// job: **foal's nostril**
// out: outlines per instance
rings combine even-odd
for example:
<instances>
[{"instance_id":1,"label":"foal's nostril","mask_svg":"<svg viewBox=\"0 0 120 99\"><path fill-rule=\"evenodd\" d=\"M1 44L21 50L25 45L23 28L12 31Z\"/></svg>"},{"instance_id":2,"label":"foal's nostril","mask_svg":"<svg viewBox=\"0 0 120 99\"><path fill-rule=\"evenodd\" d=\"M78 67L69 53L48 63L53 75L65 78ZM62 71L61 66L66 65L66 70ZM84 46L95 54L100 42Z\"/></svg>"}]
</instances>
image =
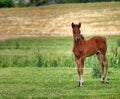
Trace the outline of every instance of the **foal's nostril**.
<instances>
[{"instance_id":1,"label":"foal's nostril","mask_svg":"<svg viewBox=\"0 0 120 99\"><path fill-rule=\"evenodd\" d=\"M76 41L79 42L80 40L80 38L76 38Z\"/></svg>"},{"instance_id":2,"label":"foal's nostril","mask_svg":"<svg viewBox=\"0 0 120 99\"><path fill-rule=\"evenodd\" d=\"M80 41L80 38L78 38L78 41Z\"/></svg>"}]
</instances>

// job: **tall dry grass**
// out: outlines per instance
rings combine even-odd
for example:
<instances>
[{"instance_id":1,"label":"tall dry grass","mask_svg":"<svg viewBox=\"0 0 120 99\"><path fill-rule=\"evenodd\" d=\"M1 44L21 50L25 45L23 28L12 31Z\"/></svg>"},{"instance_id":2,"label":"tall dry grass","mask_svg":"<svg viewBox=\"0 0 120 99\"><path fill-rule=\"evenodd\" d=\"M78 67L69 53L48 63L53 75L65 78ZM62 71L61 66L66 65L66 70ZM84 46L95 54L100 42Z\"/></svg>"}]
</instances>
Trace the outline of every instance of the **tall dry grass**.
<instances>
[{"instance_id":1,"label":"tall dry grass","mask_svg":"<svg viewBox=\"0 0 120 99\"><path fill-rule=\"evenodd\" d=\"M4 37L9 34L13 36L14 34L19 36L20 35L26 35L24 34L31 35L63 35L71 35L71 26L70 26L72 22L79 23L77 22L82 22L82 32L84 35L103 34L120 34L120 17L119 19L120 13L120 2L108 2L104 3L97 3L77 4L69 4L51 5L38 7L18 8L12 8L10 9L6 8L0 9L0 35L4 35L0 38L4 38Z\"/></svg>"}]
</instances>

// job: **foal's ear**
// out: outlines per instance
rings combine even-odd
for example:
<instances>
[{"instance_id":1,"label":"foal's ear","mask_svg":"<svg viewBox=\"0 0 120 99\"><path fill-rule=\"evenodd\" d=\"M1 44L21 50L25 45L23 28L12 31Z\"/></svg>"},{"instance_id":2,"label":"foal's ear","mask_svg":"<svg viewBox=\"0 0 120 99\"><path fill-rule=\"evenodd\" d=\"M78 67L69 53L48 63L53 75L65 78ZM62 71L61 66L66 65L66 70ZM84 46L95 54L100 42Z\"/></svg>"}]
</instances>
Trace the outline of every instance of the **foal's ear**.
<instances>
[{"instance_id":1,"label":"foal's ear","mask_svg":"<svg viewBox=\"0 0 120 99\"><path fill-rule=\"evenodd\" d=\"M81 27L81 23L79 23L78 25L79 29Z\"/></svg>"},{"instance_id":2,"label":"foal's ear","mask_svg":"<svg viewBox=\"0 0 120 99\"><path fill-rule=\"evenodd\" d=\"M73 29L74 27L75 26L73 22L72 23L71 25Z\"/></svg>"}]
</instances>

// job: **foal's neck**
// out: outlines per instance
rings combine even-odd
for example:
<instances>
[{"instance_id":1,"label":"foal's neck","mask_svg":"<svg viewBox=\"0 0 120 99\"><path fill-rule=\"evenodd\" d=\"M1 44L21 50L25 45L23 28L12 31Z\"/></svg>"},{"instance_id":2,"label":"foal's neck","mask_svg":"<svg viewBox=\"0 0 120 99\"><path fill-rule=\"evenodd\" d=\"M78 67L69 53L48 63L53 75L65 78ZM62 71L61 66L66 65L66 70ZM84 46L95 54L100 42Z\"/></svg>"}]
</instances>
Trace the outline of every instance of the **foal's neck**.
<instances>
[{"instance_id":1,"label":"foal's neck","mask_svg":"<svg viewBox=\"0 0 120 99\"><path fill-rule=\"evenodd\" d=\"M85 45L85 40L83 35L82 34L80 35L81 37L80 41L76 42L74 39L73 43L74 41L74 48L80 49L81 48Z\"/></svg>"},{"instance_id":2,"label":"foal's neck","mask_svg":"<svg viewBox=\"0 0 120 99\"><path fill-rule=\"evenodd\" d=\"M77 43L74 39L74 47L78 48L82 47L85 43L85 41L86 40L82 39L78 42Z\"/></svg>"}]
</instances>

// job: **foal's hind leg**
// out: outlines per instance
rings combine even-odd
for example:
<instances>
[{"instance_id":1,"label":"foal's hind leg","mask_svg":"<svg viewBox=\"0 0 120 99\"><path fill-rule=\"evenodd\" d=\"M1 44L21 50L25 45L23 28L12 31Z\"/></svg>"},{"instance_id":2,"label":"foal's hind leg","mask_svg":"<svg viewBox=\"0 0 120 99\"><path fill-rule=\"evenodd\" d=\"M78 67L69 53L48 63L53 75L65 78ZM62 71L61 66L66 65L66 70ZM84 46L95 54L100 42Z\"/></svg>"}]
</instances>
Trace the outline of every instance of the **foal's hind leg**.
<instances>
[{"instance_id":1,"label":"foal's hind leg","mask_svg":"<svg viewBox=\"0 0 120 99\"><path fill-rule=\"evenodd\" d=\"M106 83L109 83L108 70L108 62L106 58L106 55L103 55L103 64L105 67L105 79Z\"/></svg>"},{"instance_id":2,"label":"foal's hind leg","mask_svg":"<svg viewBox=\"0 0 120 99\"><path fill-rule=\"evenodd\" d=\"M103 83L105 79L104 69L103 58L102 54L99 52L98 54L97 52L97 57L101 65L101 71L102 69L101 78L101 83Z\"/></svg>"},{"instance_id":3,"label":"foal's hind leg","mask_svg":"<svg viewBox=\"0 0 120 99\"><path fill-rule=\"evenodd\" d=\"M109 83L108 72L108 62L106 58L106 55L101 53L100 53L98 54L97 55L98 59L100 62L102 70L101 81L103 83L105 79L106 83Z\"/></svg>"}]
</instances>

